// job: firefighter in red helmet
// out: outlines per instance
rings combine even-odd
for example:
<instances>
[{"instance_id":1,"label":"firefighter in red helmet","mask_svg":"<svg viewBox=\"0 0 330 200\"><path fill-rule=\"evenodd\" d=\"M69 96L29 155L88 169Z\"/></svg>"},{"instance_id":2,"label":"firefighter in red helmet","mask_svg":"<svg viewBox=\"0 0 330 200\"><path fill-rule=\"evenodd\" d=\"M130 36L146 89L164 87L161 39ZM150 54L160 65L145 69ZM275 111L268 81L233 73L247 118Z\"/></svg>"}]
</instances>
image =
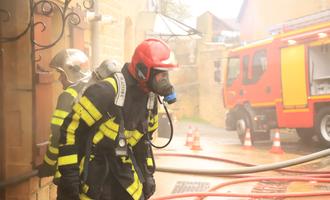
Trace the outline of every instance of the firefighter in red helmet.
<instances>
[{"instance_id":1,"label":"firefighter in red helmet","mask_svg":"<svg viewBox=\"0 0 330 200\"><path fill-rule=\"evenodd\" d=\"M109 77L88 87L78 103L73 106L72 111L65 120L61 128L61 133L58 164L61 177L58 189L58 200L91 199L103 200L107 199L120 200L127 200L131 199L138 200L148 199L155 192L154 169L154 162L148 137L158 128L157 103L156 99L157 95L164 97L164 101L171 103L176 101L174 90L169 80L168 70L178 67L173 53L166 43L158 39L145 39L135 50L131 62L124 65L120 73L116 73Z\"/></svg>"}]
</instances>

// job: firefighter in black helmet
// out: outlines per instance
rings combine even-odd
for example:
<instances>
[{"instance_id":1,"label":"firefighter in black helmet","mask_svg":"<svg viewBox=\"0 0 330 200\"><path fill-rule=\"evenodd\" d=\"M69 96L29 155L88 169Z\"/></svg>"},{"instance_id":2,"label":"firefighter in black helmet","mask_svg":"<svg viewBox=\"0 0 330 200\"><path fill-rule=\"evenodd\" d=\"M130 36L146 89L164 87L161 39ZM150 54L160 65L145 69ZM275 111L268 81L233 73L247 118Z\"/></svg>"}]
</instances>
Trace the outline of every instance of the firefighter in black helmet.
<instances>
[{"instance_id":1,"label":"firefighter in black helmet","mask_svg":"<svg viewBox=\"0 0 330 200\"><path fill-rule=\"evenodd\" d=\"M165 97L170 103L175 101L175 95L173 87L169 81L168 70L177 67L174 55L166 43L158 39L146 39L137 47L130 63L124 65L121 72L90 86L86 91L78 103L73 106L72 111L65 120L61 128L60 148L58 162L59 170L62 174L58 190L58 200L96 199L101 200L127 200L131 199L138 200L148 199L155 192L155 182L153 177L154 165L151 148L146 136L158 128L157 103L153 94Z\"/></svg>"}]
</instances>

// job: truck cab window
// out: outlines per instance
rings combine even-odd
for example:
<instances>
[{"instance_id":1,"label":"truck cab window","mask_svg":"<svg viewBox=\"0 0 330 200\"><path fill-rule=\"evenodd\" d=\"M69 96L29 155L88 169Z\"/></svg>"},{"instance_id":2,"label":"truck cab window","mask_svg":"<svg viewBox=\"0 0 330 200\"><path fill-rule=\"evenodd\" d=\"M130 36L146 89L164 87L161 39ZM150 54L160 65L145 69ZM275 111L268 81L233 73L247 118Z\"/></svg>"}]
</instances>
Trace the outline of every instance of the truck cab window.
<instances>
[{"instance_id":1,"label":"truck cab window","mask_svg":"<svg viewBox=\"0 0 330 200\"><path fill-rule=\"evenodd\" d=\"M231 85L238 76L240 71L240 59L238 58L229 58L228 65L227 79L226 83L227 85Z\"/></svg>"},{"instance_id":2,"label":"truck cab window","mask_svg":"<svg viewBox=\"0 0 330 200\"><path fill-rule=\"evenodd\" d=\"M215 69L214 74L214 78L215 82L220 83L221 81L221 61L217 60L219 61L214 61L214 65Z\"/></svg>"},{"instance_id":3,"label":"truck cab window","mask_svg":"<svg viewBox=\"0 0 330 200\"><path fill-rule=\"evenodd\" d=\"M267 54L266 50L260 50L256 52L253 57L252 74L251 84L252 83L254 83L258 81L267 68Z\"/></svg>"},{"instance_id":4,"label":"truck cab window","mask_svg":"<svg viewBox=\"0 0 330 200\"><path fill-rule=\"evenodd\" d=\"M243 57L243 84L249 84L251 81L250 82L251 78L249 76L249 56L247 55Z\"/></svg>"}]
</instances>

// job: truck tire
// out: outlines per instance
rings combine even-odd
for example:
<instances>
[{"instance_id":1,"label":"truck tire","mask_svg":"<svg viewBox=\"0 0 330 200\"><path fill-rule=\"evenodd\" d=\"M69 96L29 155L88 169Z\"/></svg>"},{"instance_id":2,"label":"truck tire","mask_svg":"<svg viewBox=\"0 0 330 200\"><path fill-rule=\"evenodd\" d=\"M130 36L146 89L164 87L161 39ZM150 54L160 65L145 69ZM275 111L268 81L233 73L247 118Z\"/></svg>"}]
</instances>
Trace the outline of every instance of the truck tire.
<instances>
[{"instance_id":1,"label":"truck tire","mask_svg":"<svg viewBox=\"0 0 330 200\"><path fill-rule=\"evenodd\" d=\"M251 128L251 122L249 117L247 113L245 112L240 112L237 119L236 124L236 131L239 139L242 145L244 144L245 136L246 132L248 128L250 129L251 139L252 145L253 143L253 134Z\"/></svg>"},{"instance_id":2,"label":"truck tire","mask_svg":"<svg viewBox=\"0 0 330 200\"><path fill-rule=\"evenodd\" d=\"M315 128L314 126L315 133L316 133L321 144L327 147L330 147L330 107L325 107L327 108L321 108L317 114L316 119Z\"/></svg>"},{"instance_id":3,"label":"truck tire","mask_svg":"<svg viewBox=\"0 0 330 200\"><path fill-rule=\"evenodd\" d=\"M315 132L313 128L297 128L296 131L298 136L302 142L306 144L310 144L314 142L313 139L314 135L315 137Z\"/></svg>"}]
</instances>

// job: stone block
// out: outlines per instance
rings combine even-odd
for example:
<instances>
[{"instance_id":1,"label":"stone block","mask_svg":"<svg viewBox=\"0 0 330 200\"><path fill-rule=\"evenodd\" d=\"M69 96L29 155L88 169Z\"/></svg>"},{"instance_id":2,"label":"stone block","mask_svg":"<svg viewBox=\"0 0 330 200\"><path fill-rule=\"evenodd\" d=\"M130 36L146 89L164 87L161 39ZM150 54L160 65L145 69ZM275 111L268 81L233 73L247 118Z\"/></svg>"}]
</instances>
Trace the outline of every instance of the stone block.
<instances>
[{"instance_id":1,"label":"stone block","mask_svg":"<svg viewBox=\"0 0 330 200\"><path fill-rule=\"evenodd\" d=\"M40 181L40 187L48 186L52 184L53 177L44 177L46 178L41 178Z\"/></svg>"},{"instance_id":2,"label":"stone block","mask_svg":"<svg viewBox=\"0 0 330 200\"><path fill-rule=\"evenodd\" d=\"M39 189L39 179L38 177L34 177L32 178L31 178L29 182L30 188L30 193L36 193Z\"/></svg>"},{"instance_id":3,"label":"stone block","mask_svg":"<svg viewBox=\"0 0 330 200\"><path fill-rule=\"evenodd\" d=\"M37 195L38 194L34 193L30 195L30 199L28 200L37 200Z\"/></svg>"},{"instance_id":4,"label":"stone block","mask_svg":"<svg viewBox=\"0 0 330 200\"><path fill-rule=\"evenodd\" d=\"M37 200L49 200L49 195L50 197L49 192L49 186L47 186L40 188L40 189L37 193Z\"/></svg>"},{"instance_id":5,"label":"stone block","mask_svg":"<svg viewBox=\"0 0 330 200\"><path fill-rule=\"evenodd\" d=\"M9 189L6 189L6 196L11 198L14 197L23 196L21 195L28 196L30 194L29 187L29 182L24 182L20 184L13 186L7 188Z\"/></svg>"},{"instance_id":6,"label":"stone block","mask_svg":"<svg viewBox=\"0 0 330 200\"><path fill-rule=\"evenodd\" d=\"M50 200L56 200L57 194L57 186L53 184L51 184L50 187Z\"/></svg>"}]
</instances>

